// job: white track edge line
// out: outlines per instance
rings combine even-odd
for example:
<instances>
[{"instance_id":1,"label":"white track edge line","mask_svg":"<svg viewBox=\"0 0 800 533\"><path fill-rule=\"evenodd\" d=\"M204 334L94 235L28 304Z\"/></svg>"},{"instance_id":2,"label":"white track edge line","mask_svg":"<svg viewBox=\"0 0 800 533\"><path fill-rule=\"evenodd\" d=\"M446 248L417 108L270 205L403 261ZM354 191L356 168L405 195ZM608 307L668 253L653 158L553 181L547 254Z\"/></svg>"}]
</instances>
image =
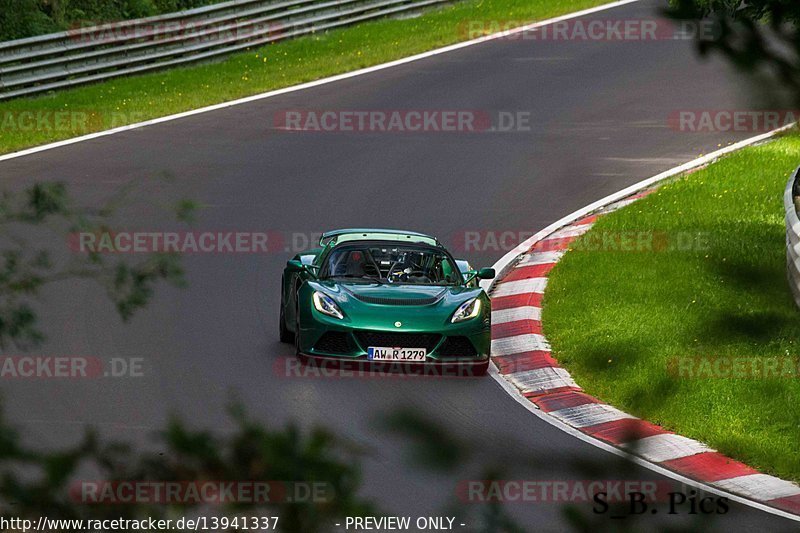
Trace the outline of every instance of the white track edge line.
<instances>
[{"instance_id":1,"label":"white track edge line","mask_svg":"<svg viewBox=\"0 0 800 533\"><path fill-rule=\"evenodd\" d=\"M493 265L499 276L518 257L526 252L537 242L557 230L613 202L631 195L656 183L712 162L720 157L743 148L772 138L797 126L796 122L777 129L736 143L634 184L622 190L605 197L560 219L538 232L509 252ZM784 511L757 501L730 493L699 481L693 480L592 437L543 412L532 402L522 395L514 385L503 378L493 362L489 367L489 375L516 401L539 418L584 442L629 460L638 465L685 484L719 496L723 496L732 501L784 518L800 522L800 516ZM480 284L488 293L493 286L496 280L485 280Z\"/></svg>"},{"instance_id":2,"label":"white track edge line","mask_svg":"<svg viewBox=\"0 0 800 533\"><path fill-rule=\"evenodd\" d=\"M573 19L633 3L640 0L618 0L613 2L548 19L531 23L526 25L431 50L403 58L356 70L335 75L317 80L216 104L145 121L25 149L0 156L0 162L33 154L73 144L161 123L235 106L289 93L303 90L402 65L441 54L524 32L566 20Z\"/></svg>"},{"instance_id":3,"label":"white track edge line","mask_svg":"<svg viewBox=\"0 0 800 533\"><path fill-rule=\"evenodd\" d=\"M511 383L506 381L494 366L490 365L489 374L514 400L543 421L589 444L630 461L637 465L684 484L715 495L727 498L731 501L741 504L784 518L800 522L800 516L767 505L754 500L739 496L686 477L599 440L584 433L543 412L532 402L523 396Z\"/></svg>"}]
</instances>

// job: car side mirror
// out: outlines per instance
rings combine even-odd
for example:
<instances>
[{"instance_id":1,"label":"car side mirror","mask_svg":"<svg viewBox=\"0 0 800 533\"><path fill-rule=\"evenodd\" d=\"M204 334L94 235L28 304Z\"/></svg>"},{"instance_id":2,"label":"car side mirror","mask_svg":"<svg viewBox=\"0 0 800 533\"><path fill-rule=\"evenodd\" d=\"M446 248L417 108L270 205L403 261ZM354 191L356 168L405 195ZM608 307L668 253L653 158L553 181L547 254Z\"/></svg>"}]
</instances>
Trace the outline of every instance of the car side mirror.
<instances>
[{"instance_id":1,"label":"car side mirror","mask_svg":"<svg viewBox=\"0 0 800 533\"><path fill-rule=\"evenodd\" d=\"M286 268L288 272L293 273L306 273L312 276L312 277L316 277L312 266L303 263L299 260L288 260Z\"/></svg>"},{"instance_id":2,"label":"car side mirror","mask_svg":"<svg viewBox=\"0 0 800 533\"><path fill-rule=\"evenodd\" d=\"M495 268L482 268L477 272L476 277L483 280L488 279L494 279L496 275Z\"/></svg>"},{"instance_id":3,"label":"car side mirror","mask_svg":"<svg viewBox=\"0 0 800 533\"><path fill-rule=\"evenodd\" d=\"M287 262L287 270L292 273L297 273L305 271L305 268L301 261L297 260L291 260Z\"/></svg>"},{"instance_id":4,"label":"car side mirror","mask_svg":"<svg viewBox=\"0 0 800 533\"><path fill-rule=\"evenodd\" d=\"M465 283L468 284L476 279L493 279L496 274L494 268L484 268L479 270L471 270L465 273Z\"/></svg>"}]
</instances>

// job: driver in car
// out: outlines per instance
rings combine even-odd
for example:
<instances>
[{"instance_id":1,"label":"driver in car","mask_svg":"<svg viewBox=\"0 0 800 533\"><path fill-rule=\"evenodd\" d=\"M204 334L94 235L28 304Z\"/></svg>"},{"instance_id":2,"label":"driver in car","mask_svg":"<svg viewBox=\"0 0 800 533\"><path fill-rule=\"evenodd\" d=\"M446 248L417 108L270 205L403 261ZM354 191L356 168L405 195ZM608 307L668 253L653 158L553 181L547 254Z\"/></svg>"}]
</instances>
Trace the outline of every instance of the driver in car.
<instances>
[{"instance_id":1,"label":"driver in car","mask_svg":"<svg viewBox=\"0 0 800 533\"><path fill-rule=\"evenodd\" d=\"M414 259L415 254L411 253L404 253L392 269L392 277L391 281L397 282L418 283L431 283L430 279L426 274L424 266L416 263Z\"/></svg>"}]
</instances>

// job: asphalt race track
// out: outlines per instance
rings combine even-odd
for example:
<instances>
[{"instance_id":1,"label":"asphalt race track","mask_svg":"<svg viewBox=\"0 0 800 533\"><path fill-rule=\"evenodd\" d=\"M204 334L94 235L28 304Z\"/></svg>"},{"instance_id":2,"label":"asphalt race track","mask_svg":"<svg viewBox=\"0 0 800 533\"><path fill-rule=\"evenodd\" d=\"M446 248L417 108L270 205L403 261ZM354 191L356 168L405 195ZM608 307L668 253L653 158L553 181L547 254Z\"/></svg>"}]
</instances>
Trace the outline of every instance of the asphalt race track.
<instances>
[{"instance_id":1,"label":"asphalt race track","mask_svg":"<svg viewBox=\"0 0 800 533\"><path fill-rule=\"evenodd\" d=\"M39 180L64 180L80 203L97 204L130 179L140 183L132 205L119 216L121 228L169 230L161 206L187 195L205 203L194 226L199 230L269 231L282 236L304 235L336 227L401 227L435 234L475 266L490 266L505 249L459 250L465 232L534 231L603 196L753 133L691 133L672 130L666 122L671 112L683 109L731 109L753 106L741 81L721 63L698 60L688 41L622 42L607 41L567 42L514 39L494 41L331 84L77 144L0 163L2 184L17 187ZM58 285L47 292L41 317L50 341L35 353L144 358L144 377L3 382L4 410L33 442L57 445L73 441L88 424L111 436L143 443L175 413L202 427L230 428L224 405L234 396L242 400L252 415L272 425L295 419L305 425L321 424L366 448L364 490L389 512L413 516L435 513L454 498L457 481L481 476L477 463L465 464L456 477L414 468L407 463L400 440L378 428L382 416L399 407L415 409L474 442L486 457L522 461L509 475L513 479L560 480L592 478L615 479L663 479L655 474L580 441L539 420L514 401L491 379L337 379L288 377L277 370L294 349L278 342L277 325L280 274L291 253L282 250L266 254L187 255L189 289L163 288L145 311L123 326L101 289L89 282ZM530 112L532 128L528 131L458 133L290 132L273 128L274 113L284 110L472 110ZM735 503L728 514L714 518L713 527L729 531L797 529L796 523ZM559 504L515 503L508 508L531 531L563 530L566 526ZM653 17L661 2L643 1L591 16L600 19ZM691 516L659 516L662 525L687 524ZM153 178L167 174L173 181L166 183ZM624 523L609 519L609 528Z\"/></svg>"}]
</instances>

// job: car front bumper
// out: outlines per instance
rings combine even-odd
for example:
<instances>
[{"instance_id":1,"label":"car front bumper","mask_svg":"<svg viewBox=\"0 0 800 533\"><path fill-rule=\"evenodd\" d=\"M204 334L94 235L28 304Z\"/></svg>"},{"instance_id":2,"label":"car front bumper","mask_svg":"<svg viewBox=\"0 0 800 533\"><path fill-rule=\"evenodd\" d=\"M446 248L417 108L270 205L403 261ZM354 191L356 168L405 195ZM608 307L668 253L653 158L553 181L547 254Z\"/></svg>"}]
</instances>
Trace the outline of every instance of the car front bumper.
<instances>
[{"instance_id":1,"label":"car front bumper","mask_svg":"<svg viewBox=\"0 0 800 533\"><path fill-rule=\"evenodd\" d=\"M381 361L376 363L415 365L485 365L489 359L491 340L491 327L489 317L477 317L462 324L448 324L444 327L405 329L394 327L377 327L373 323L367 327L360 327L323 316L316 312L309 312L301 317L299 354L309 360L314 359L324 361L351 361L370 362L366 349L372 346L384 347L425 348L427 352L426 360L413 363L402 361Z\"/></svg>"}]
</instances>

